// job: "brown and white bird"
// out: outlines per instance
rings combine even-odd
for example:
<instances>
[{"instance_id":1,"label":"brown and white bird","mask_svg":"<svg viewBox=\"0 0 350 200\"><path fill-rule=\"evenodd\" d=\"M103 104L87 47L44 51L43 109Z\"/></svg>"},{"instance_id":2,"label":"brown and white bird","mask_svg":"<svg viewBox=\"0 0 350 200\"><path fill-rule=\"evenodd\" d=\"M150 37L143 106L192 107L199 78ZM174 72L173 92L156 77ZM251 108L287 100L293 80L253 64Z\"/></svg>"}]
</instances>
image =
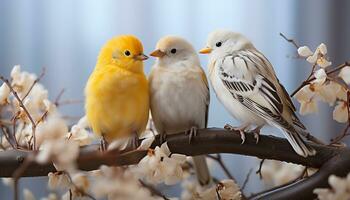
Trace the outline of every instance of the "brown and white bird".
<instances>
[{"instance_id":1,"label":"brown and white bird","mask_svg":"<svg viewBox=\"0 0 350 200\"><path fill-rule=\"evenodd\" d=\"M220 30L214 32L209 35L206 47L200 51L200 53L209 54L209 79L218 98L230 113L234 117L243 123L239 128L231 127L228 128L239 130L243 136L243 131L251 130L254 126L253 132L257 135L257 142L260 130L264 125L268 124L281 129L296 153L304 157L315 155L316 151L307 145L300 136L307 132L306 129L295 114L295 108L286 90L280 83L271 64L265 56L257 50L251 42L241 34L229 31ZM244 143L244 137L242 138Z\"/></svg>"},{"instance_id":2,"label":"brown and white bird","mask_svg":"<svg viewBox=\"0 0 350 200\"><path fill-rule=\"evenodd\" d=\"M156 130L157 130L163 139L166 134L172 134L186 131L190 132L190 136L196 135L198 128L207 128L209 100L209 91L207 79L205 73L201 67L198 56L192 45L182 38L173 36L167 36L160 39L157 44L155 50L150 55L158 58L152 69L149 77L150 101L151 112ZM193 159L198 180L200 184L205 185L211 183L211 178L206 161L205 156L194 156Z\"/></svg>"}]
</instances>

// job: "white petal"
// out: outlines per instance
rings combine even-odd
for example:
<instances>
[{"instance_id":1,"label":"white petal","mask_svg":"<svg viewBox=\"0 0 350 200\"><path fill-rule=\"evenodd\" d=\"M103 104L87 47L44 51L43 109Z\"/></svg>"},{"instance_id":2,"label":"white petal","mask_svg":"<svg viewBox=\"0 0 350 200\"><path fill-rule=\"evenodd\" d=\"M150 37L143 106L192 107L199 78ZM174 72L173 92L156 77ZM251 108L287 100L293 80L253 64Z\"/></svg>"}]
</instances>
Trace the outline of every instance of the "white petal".
<instances>
[{"instance_id":1,"label":"white petal","mask_svg":"<svg viewBox=\"0 0 350 200\"><path fill-rule=\"evenodd\" d=\"M310 90L310 85L307 85L305 86L300 90L296 93L295 97L300 103L302 102L306 102L310 101L313 96L314 96L314 92Z\"/></svg>"},{"instance_id":2,"label":"white petal","mask_svg":"<svg viewBox=\"0 0 350 200\"><path fill-rule=\"evenodd\" d=\"M162 151L166 154L165 155L169 156L171 153L169 148L167 144L167 142L166 142L162 144L161 147Z\"/></svg>"},{"instance_id":3,"label":"white petal","mask_svg":"<svg viewBox=\"0 0 350 200\"><path fill-rule=\"evenodd\" d=\"M313 55L313 52L308 48L310 47L304 46L300 47L299 46L298 51L297 49L299 55L303 57L307 57Z\"/></svg>"},{"instance_id":4,"label":"white petal","mask_svg":"<svg viewBox=\"0 0 350 200\"><path fill-rule=\"evenodd\" d=\"M324 69L321 69L317 70L315 73L314 71L314 75L316 79L317 80L313 81L319 84L322 84L326 81L327 75Z\"/></svg>"},{"instance_id":5,"label":"white petal","mask_svg":"<svg viewBox=\"0 0 350 200\"><path fill-rule=\"evenodd\" d=\"M326 53L327 55L327 46L323 43L321 43L318 47L319 50L321 54L325 55Z\"/></svg>"},{"instance_id":6,"label":"white petal","mask_svg":"<svg viewBox=\"0 0 350 200\"><path fill-rule=\"evenodd\" d=\"M1 105L7 102L7 100L10 94L10 89L7 85L6 83L3 83L0 88L0 105Z\"/></svg>"},{"instance_id":7,"label":"white petal","mask_svg":"<svg viewBox=\"0 0 350 200\"><path fill-rule=\"evenodd\" d=\"M330 106L333 106L337 98L337 95L338 91L340 88L339 84L336 83L332 81L333 82L327 83L329 84L324 84L318 87L317 92L317 93L322 101L329 103Z\"/></svg>"},{"instance_id":8,"label":"white petal","mask_svg":"<svg viewBox=\"0 0 350 200\"><path fill-rule=\"evenodd\" d=\"M318 58L318 54L315 52L314 54L310 56L306 59L309 63L313 64L316 63L316 62Z\"/></svg>"},{"instance_id":9,"label":"white petal","mask_svg":"<svg viewBox=\"0 0 350 200\"><path fill-rule=\"evenodd\" d=\"M338 106L335 106L333 113L333 119L340 123L344 123L348 121L348 113L346 103L342 101L339 101L337 105Z\"/></svg>"},{"instance_id":10,"label":"white petal","mask_svg":"<svg viewBox=\"0 0 350 200\"><path fill-rule=\"evenodd\" d=\"M325 68L331 65L333 63L329 61L325 58L323 57L321 57L317 59L317 63L321 68Z\"/></svg>"},{"instance_id":11,"label":"white petal","mask_svg":"<svg viewBox=\"0 0 350 200\"><path fill-rule=\"evenodd\" d=\"M347 67L342 68L339 74L339 78L340 76L344 81L345 82L348 84L350 84L350 66L345 66Z\"/></svg>"},{"instance_id":12,"label":"white petal","mask_svg":"<svg viewBox=\"0 0 350 200\"><path fill-rule=\"evenodd\" d=\"M308 102L302 102L301 105L299 113L302 115L305 115L313 113L318 112L318 109L316 100L311 100Z\"/></svg>"},{"instance_id":13,"label":"white petal","mask_svg":"<svg viewBox=\"0 0 350 200\"><path fill-rule=\"evenodd\" d=\"M153 142L155 139L154 137L147 137L149 138L145 138L141 143L141 145L137 148L140 150L148 150L151 146Z\"/></svg>"},{"instance_id":14,"label":"white petal","mask_svg":"<svg viewBox=\"0 0 350 200\"><path fill-rule=\"evenodd\" d=\"M11 71L11 75L10 73L12 79L15 80L19 78L21 73L21 69L20 65L15 65Z\"/></svg>"}]
</instances>

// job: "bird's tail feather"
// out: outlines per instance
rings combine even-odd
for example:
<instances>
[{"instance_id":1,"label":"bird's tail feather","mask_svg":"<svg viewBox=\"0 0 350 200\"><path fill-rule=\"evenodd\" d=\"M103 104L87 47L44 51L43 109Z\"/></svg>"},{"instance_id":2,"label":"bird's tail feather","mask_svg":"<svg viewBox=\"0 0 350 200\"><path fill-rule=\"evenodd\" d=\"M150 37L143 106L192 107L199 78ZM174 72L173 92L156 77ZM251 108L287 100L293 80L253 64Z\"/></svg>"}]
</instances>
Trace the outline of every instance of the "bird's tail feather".
<instances>
[{"instance_id":1,"label":"bird's tail feather","mask_svg":"<svg viewBox=\"0 0 350 200\"><path fill-rule=\"evenodd\" d=\"M201 186L205 186L211 184L212 180L206 160L206 157L202 155L200 156L196 156L192 157L198 181L199 182Z\"/></svg>"},{"instance_id":2,"label":"bird's tail feather","mask_svg":"<svg viewBox=\"0 0 350 200\"><path fill-rule=\"evenodd\" d=\"M301 137L299 133L294 130L290 130L284 129L284 131L283 131L287 139L292 146L295 152L300 155L304 157L311 156L315 155L316 153L315 149L314 149L305 143L303 139Z\"/></svg>"}]
</instances>

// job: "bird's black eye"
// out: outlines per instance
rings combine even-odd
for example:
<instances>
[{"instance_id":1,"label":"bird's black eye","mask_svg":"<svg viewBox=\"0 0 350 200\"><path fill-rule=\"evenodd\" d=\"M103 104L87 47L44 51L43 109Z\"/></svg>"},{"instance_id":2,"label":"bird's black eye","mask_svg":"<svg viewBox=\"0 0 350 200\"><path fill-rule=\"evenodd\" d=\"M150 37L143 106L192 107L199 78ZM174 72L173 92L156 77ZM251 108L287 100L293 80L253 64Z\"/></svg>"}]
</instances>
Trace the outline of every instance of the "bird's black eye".
<instances>
[{"instance_id":1,"label":"bird's black eye","mask_svg":"<svg viewBox=\"0 0 350 200\"><path fill-rule=\"evenodd\" d=\"M127 50L123 53L127 56L130 56L131 53L129 53L131 52Z\"/></svg>"},{"instance_id":2,"label":"bird's black eye","mask_svg":"<svg viewBox=\"0 0 350 200\"><path fill-rule=\"evenodd\" d=\"M220 47L222 44L222 42L217 42L216 45L218 47Z\"/></svg>"},{"instance_id":3,"label":"bird's black eye","mask_svg":"<svg viewBox=\"0 0 350 200\"><path fill-rule=\"evenodd\" d=\"M175 48L171 49L170 53L171 52L173 54L175 54L177 50Z\"/></svg>"}]
</instances>

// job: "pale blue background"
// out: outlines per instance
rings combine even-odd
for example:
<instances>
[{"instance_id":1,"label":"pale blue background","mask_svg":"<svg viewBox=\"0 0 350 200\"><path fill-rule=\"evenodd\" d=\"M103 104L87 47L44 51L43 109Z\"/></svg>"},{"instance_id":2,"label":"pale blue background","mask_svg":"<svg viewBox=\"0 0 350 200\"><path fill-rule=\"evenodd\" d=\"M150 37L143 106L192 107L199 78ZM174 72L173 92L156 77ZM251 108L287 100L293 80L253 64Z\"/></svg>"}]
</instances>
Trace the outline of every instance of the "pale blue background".
<instances>
[{"instance_id":1,"label":"pale blue background","mask_svg":"<svg viewBox=\"0 0 350 200\"><path fill-rule=\"evenodd\" d=\"M42 82L49 88L51 98L55 97L62 88L66 88L65 98L83 99L83 89L86 81L94 66L100 47L109 39L115 35L128 33L137 35L143 42L146 54L151 51L160 37L169 34L185 37L198 49L204 46L208 33L216 29L223 28L241 32L249 37L256 46L260 50L267 56L275 67L278 77L290 93L307 75L309 68L304 61L291 58L295 53L295 48L280 37L278 32L283 32L289 37L295 38L300 44L308 44L313 50L321 41L328 45L330 59L334 64L339 64L350 58L350 1L317 0L307 1L277 0L273 1L245 0L234 1L230 0L191 0L170 1L154 0L102 1L94 0L63 0L59 1L47 0L28 1L22 0L1 0L0 5L0 71L2 75L8 76L13 65L20 64L24 70L39 73L42 67L46 67L47 72ZM302 117L308 128L316 135L328 140L334 133L338 133L341 126L331 121L332 114L328 108L324 106L318 115ZM256 166L259 161L240 156L230 155L225 158L240 185L249 169ZM221 127L228 122L236 123L218 102L212 92L209 125ZM45 194L45 179L23 179L21 186L29 187L38 196ZM62 112L74 116L83 116L83 104L62 107ZM263 189L259 180L253 175L246 189L249 193ZM13 192L0 183L0 199L10 199ZM145 71L149 72L154 59L150 59L145 62ZM203 66L206 70L207 56L200 56ZM215 176L223 177L220 170L215 170ZM265 133L271 133L269 128ZM272 131L279 134L277 130Z\"/></svg>"}]
</instances>

